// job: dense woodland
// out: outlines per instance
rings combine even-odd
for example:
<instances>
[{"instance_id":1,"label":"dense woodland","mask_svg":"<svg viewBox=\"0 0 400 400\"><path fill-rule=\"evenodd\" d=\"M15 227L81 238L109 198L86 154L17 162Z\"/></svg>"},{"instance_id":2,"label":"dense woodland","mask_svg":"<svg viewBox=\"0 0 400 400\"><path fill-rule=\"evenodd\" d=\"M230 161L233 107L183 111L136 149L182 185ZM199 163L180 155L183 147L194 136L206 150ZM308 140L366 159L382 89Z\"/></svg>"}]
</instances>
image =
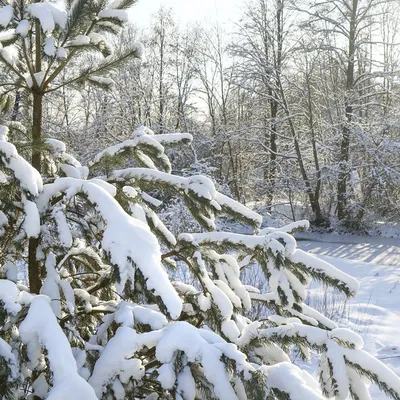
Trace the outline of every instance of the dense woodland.
<instances>
[{"instance_id":1,"label":"dense woodland","mask_svg":"<svg viewBox=\"0 0 400 400\"><path fill-rule=\"evenodd\" d=\"M245 3L242 17L228 33L223 26L211 23L178 27L179 16L164 8L153 16L151 27L141 31L132 26L125 28L116 46L127 47L132 41L139 40L144 44L146 57L143 62L131 62L113 76L114 83L107 93L100 89L68 86L50 96L45 103L44 128L46 135L63 139L84 161L104 146L129 138L136 126L143 124L158 133L182 131L192 133L194 137L192 150L173 154L174 169L188 171L200 170L215 179L228 194L243 202L269 206L284 205L285 216L290 219L308 217L315 226L366 231L374 220L394 221L399 215L400 142L399 137L399 4L392 1L369 1L293 2L282 0L256 0ZM22 99L18 98L13 111L15 119L21 118Z\"/></svg>"}]
</instances>

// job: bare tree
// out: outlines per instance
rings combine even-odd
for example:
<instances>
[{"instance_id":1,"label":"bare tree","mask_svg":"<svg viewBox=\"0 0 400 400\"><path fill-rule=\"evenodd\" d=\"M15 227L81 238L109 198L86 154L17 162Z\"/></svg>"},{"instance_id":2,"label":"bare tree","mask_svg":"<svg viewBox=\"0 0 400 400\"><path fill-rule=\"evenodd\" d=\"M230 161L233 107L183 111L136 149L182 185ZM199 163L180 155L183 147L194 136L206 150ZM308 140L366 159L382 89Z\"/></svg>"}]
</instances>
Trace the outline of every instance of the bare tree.
<instances>
[{"instance_id":1,"label":"bare tree","mask_svg":"<svg viewBox=\"0 0 400 400\"><path fill-rule=\"evenodd\" d=\"M334 0L327 2L308 2L302 6L296 5L296 9L308 15L307 25L317 34L322 32L330 36L335 35L338 39L339 45L335 46L323 44L326 50L336 53L340 62L339 69L343 74L343 78L345 83L341 114L342 121L341 126L340 150L338 160L337 187L337 214L339 221L348 218L348 182L352 168L350 154L352 137L355 126L355 112L358 105L358 91L360 84L371 72L370 67L357 74L356 68L360 58L362 46L371 41L368 33L375 22L375 18L380 12L378 5L382 4L382 0ZM368 92L363 96L369 96Z\"/></svg>"}]
</instances>

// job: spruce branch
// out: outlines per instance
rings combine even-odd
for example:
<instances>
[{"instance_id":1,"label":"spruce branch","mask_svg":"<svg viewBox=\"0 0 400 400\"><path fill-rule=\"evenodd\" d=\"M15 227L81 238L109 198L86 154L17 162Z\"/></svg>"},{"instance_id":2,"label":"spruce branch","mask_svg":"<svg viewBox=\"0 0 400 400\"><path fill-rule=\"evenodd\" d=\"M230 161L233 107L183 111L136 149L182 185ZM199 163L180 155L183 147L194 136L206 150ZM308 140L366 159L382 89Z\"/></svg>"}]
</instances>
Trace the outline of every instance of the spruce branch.
<instances>
[{"instance_id":1,"label":"spruce branch","mask_svg":"<svg viewBox=\"0 0 400 400\"><path fill-rule=\"evenodd\" d=\"M52 88L46 90L46 94L52 92L76 82L88 80L91 75L104 75L110 73L123 66L123 64L129 62L133 58L140 58L140 50L136 47L127 51L123 54L118 56L109 56L110 59L106 59L96 67L90 67L85 70L81 71L79 75L63 83ZM46 82L46 85L52 81L57 75L53 73Z\"/></svg>"}]
</instances>

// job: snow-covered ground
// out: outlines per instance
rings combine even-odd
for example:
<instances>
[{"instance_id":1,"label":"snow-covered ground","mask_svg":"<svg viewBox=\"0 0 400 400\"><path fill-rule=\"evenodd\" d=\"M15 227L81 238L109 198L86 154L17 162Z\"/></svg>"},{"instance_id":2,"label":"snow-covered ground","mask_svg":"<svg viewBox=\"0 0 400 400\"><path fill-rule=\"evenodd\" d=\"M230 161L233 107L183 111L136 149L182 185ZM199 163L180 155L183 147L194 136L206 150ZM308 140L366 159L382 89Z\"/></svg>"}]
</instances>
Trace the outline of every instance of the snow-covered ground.
<instances>
[{"instance_id":1,"label":"snow-covered ground","mask_svg":"<svg viewBox=\"0 0 400 400\"><path fill-rule=\"evenodd\" d=\"M310 290L309 303L325 313L341 325L349 328L357 332L363 337L366 350L380 359L400 376L400 240L387 238L307 234L298 234L298 247L312 253L358 279L360 283L360 290L354 298L346 302L343 296L331 291L327 291L320 285L314 284ZM371 387L371 394L373 399L386 399L385 395L380 392L376 387Z\"/></svg>"}]
</instances>

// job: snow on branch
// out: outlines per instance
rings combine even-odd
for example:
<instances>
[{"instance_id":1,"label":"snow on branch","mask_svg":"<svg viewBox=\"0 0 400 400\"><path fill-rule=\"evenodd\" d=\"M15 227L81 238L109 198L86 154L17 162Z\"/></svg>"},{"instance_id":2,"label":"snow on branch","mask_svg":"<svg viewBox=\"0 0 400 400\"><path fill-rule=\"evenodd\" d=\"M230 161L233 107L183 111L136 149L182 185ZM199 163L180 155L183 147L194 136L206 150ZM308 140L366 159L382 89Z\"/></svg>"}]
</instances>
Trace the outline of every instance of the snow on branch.
<instances>
[{"instance_id":1,"label":"snow on branch","mask_svg":"<svg viewBox=\"0 0 400 400\"><path fill-rule=\"evenodd\" d=\"M53 183L44 186L43 192L38 201L42 213L49 207L49 200L63 191L69 199L79 193L85 194L90 202L94 205L106 224L103 235L102 246L110 256L110 261L119 267L119 281L117 287L118 292L122 293L126 283L130 280L132 288L135 280L135 269L139 268L145 279L148 290L154 290L157 295L161 297L172 318L177 318L181 311L182 305L178 295L170 282L167 274L161 263L161 255L159 243L146 224L129 216L107 190L99 185L101 181L88 181L70 178L59 178Z\"/></svg>"},{"instance_id":2,"label":"snow on branch","mask_svg":"<svg viewBox=\"0 0 400 400\"><path fill-rule=\"evenodd\" d=\"M270 391L274 392L274 388L287 394L291 400L323 400L322 394L318 388L318 384L313 377L303 370L289 362L282 362L275 365L269 366L263 366L258 369L267 377L267 385Z\"/></svg>"},{"instance_id":3,"label":"snow on branch","mask_svg":"<svg viewBox=\"0 0 400 400\"><path fill-rule=\"evenodd\" d=\"M45 33L51 34L54 30L57 24L62 30L66 28L67 20L67 15L53 4L48 3L44 2L34 3L29 6L27 11L34 17L39 20L43 31Z\"/></svg>"},{"instance_id":4,"label":"snow on branch","mask_svg":"<svg viewBox=\"0 0 400 400\"><path fill-rule=\"evenodd\" d=\"M97 165L102 159L116 156L131 151L140 151L153 158L153 162L151 162L149 166L155 168L155 166L153 167L154 158L159 159L163 168L169 173L171 169L171 166L164 153L164 147L160 144L176 144L182 142L184 143L191 142L192 136L186 133L179 133L154 135L151 130L142 126L133 131L133 138L105 149L99 153L90 161L89 166Z\"/></svg>"},{"instance_id":5,"label":"snow on branch","mask_svg":"<svg viewBox=\"0 0 400 400\"><path fill-rule=\"evenodd\" d=\"M186 178L146 168L127 168L122 170L113 170L106 179L112 181L123 181L132 180L146 183L159 184L161 188L166 186L170 189L172 189L179 193L190 195L192 200L195 199L200 203L206 203L209 207L215 211L219 211L223 208L228 212L238 214L252 226L258 227L261 223L262 217L242 204L231 199L217 192L213 183L210 179L204 176L197 175ZM203 223L211 229L216 229L213 221L207 216L202 215L200 210L200 217Z\"/></svg>"},{"instance_id":6,"label":"snow on branch","mask_svg":"<svg viewBox=\"0 0 400 400\"><path fill-rule=\"evenodd\" d=\"M66 148L65 144L61 141L56 139L50 138L46 138L45 141L46 144L49 148L52 159L46 157L46 160L49 164L49 168L54 171L55 176L60 172L68 177L80 179L86 179L89 173L89 170L87 166L82 166L80 162L73 157L73 156L66 152Z\"/></svg>"},{"instance_id":7,"label":"snow on branch","mask_svg":"<svg viewBox=\"0 0 400 400\"><path fill-rule=\"evenodd\" d=\"M231 400L238 399L230 381L223 362L221 361L222 355L234 361L236 365L236 372L244 375L245 379L250 379L251 373L255 371L254 367L246 361L246 356L238 350L236 346L223 340L213 333L203 329L198 329L191 325L185 322L176 322L163 329L163 334L156 347L156 358L165 365L167 365L172 362L177 351L182 351L187 358L188 363L200 362L203 368L205 378L213 385L213 390L218 399L223 400ZM165 388L172 387L175 382L175 374L172 370L172 379L165 380L161 378L161 383ZM193 394L188 396L188 398L194 398Z\"/></svg>"},{"instance_id":8,"label":"snow on branch","mask_svg":"<svg viewBox=\"0 0 400 400\"><path fill-rule=\"evenodd\" d=\"M152 138L162 144L167 145L181 143L181 142L185 144L190 143L192 142L193 138L191 134L187 133L171 133L167 134L160 134L152 136Z\"/></svg>"},{"instance_id":9,"label":"snow on branch","mask_svg":"<svg viewBox=\"0 0 400 400\"><path fill-rule=\"evenodd\" d=\"M28 237L37 237L40 232L40 222L39 215L36 203L33 201L39 194L43 187L42 179L41 176L36 169L31 166L26 160L19 155L14 145L3 140L0 140L0 151L1 161L4 166L12 171L19 184L21 191L21 201L23 206L25 217L22 227ZM8 128L3 127L3 130L7 130ZM3 135L4 139L7 135Z\"/></svg>"},{"instance_id":10,"label":"snow on branch","mask_svg":"<svg viewBox=\"0 0 400 400\"><path fill-rule=\"evenodd\" d=\"M20 292L17 287L13 282L4 279L0 279L0 301L5 309L6 309L8 313L13 314L17 314L21 310L21 306L19 303L19 298Z\"/></svg>"},{"instance_id":11,"label":"snow on branch","mask_svg":"<svg viewBox=\"0 0 400 400\"><path fill-rule=\"evenodd\" d=\"M29 359L35 365L39 361L37 357L41 354L40 347L44 346L47 352L47 357L50 363L50 367L53 374L53 386L46 398L50 400L56 400L72 398L84 398L88 400L96 400L97 398L93 389L78 373L76 362L67 338L62 331L50 306L50 298L44 295L40 295L33 298L27 316L21 324L19 330L22 342L26 345Z\"/></svg>"},{"instance_id":12,"label":"snow on branch","mask_svg":"<svg viewBox=\"0 0 400 400\"><path fill-rule=\"evenodd\" d=\"M123 152L129 149L142 148L149 147L152 153L157 157L161 157L164 153L164 148L160 145L158 141L151 136L142 134L137 130L133 135L133 139L127 140L119 144L109 147L105 149L95 156L93 160L89 164L90 167L95 164L100 162L103 157L107 157L114 156Z\"/></svg>"},{"instance_id":13,"label":"snow on branch","mask_svg":"<svg viewBox=\"0 0 400 400\"><path fill-rule=\"evenodd\" d=\"M360 286L358 281L354 278L328 263L310 254L299 249L297 249L294 253L290 255L289 259L296 264L302 264L307 271L314 277L322 280L326 277L336 282L338 288L350 296L354 296Z\"/></svg>"},{"instance_id":14,"label":"snow on branch","mask_svg":"<svg viewBox=\"0 0 400 400\"><path fill-rule=\"evenodd\" d=\"M11 377L10 375L10 380L13 380L18 379L19 375L19 367L17 358L13 352L12 351L12 347L1 338L0 339L0 358L2 358L6 361L8 368L9 366Z\"/></svg>"},{"instance_id":15,"label":"snow on branch","mask_svg":"<svg viewBox=\"0 0 400 400\"><path fill-rule=\"evenodd\" d=\"M107 384L119 374L119 382L126 383L132 378L138 380L142 378L144 374L144 369L141 360L131 357L144 346L150 347L154 340L153 336L159 336L159 333L151 332L147 334L137 334L135 330L127 326L123 326L118 328L114 336L108 343L101 355L94 368L92 375L89 380L89 383L94 389L98 398L101 398Z\"/></svg>"},{"instance_id":16,"label":"snow on branch","mask_svg":"<svg viewBox=\"0 0 400 400\"><path fill-rule=\"evenodd\" d=\"M12 19L14 10L12 5L8 5L0 9L0 25L4 27L5 28L8 26Z\"/></svg>"},{"instance_id":17,"label":"snow on branch","mask_svg":"<svg viewBox=\"0 0 400 400\"><path fill-rule=\"evenodd\" d=\"M21 188L34 197L38 196L43 187L42 179L38 171L34 168L23 158L19 155L14 145L4 141L0 141L0 150L1 160L5 167L13 171L15 177L19 182Z\"/></svg>"},{"instance_id":18,"label":"snow on branch","mask_svg":"<svg viewBox=\"0 0 400 400\"><path fill-rule=\"evenodd\" d=\"M330 398L334 397L339 400L346 400L350 393L368 393L365 388L366 382L361 379L362 375L372 380L389 395L395 398L400 389L400 379L387 367L374 357L362 350L364 343L361 337L355 333L345 328L337 328L329 331L315 327L304 325L296 318L287 319L277 316L272 316L268 318L279 326L259 330L259 334L276 343L291 337L294 343L305 341L309 347L319 348L323 353L320 362L320 373L321 381L324 391Z\"/></svg>"},{"instance_id":19,"label":"snow on branch","mask_svg":"<svg viewBox=\"0 0 400 400\"><path fill-rule=\"evenodd\" d=\"M190 243L196 246L207 246L211 247L215 246L223 248L228 247L239 249L245 249L245 251L253 251L257 249L262 250L264 259L268 259L268 251L272 254L281 258L280 264L284 264L282 258L294 264L303 266L302 271L307 274L321 280L327 279L335 281L340 289L349 295L354 295L357 291L359 287L358 281L330 264L317 258L314 256L296 248L296 241L291 235L279 230L263 235L248 235L224 232L214 232L190 234L182 234L178 237L178 241L183 242ZM297 285L290 276L291 286L296 287Z\"/></svg>"}]
</instances>

